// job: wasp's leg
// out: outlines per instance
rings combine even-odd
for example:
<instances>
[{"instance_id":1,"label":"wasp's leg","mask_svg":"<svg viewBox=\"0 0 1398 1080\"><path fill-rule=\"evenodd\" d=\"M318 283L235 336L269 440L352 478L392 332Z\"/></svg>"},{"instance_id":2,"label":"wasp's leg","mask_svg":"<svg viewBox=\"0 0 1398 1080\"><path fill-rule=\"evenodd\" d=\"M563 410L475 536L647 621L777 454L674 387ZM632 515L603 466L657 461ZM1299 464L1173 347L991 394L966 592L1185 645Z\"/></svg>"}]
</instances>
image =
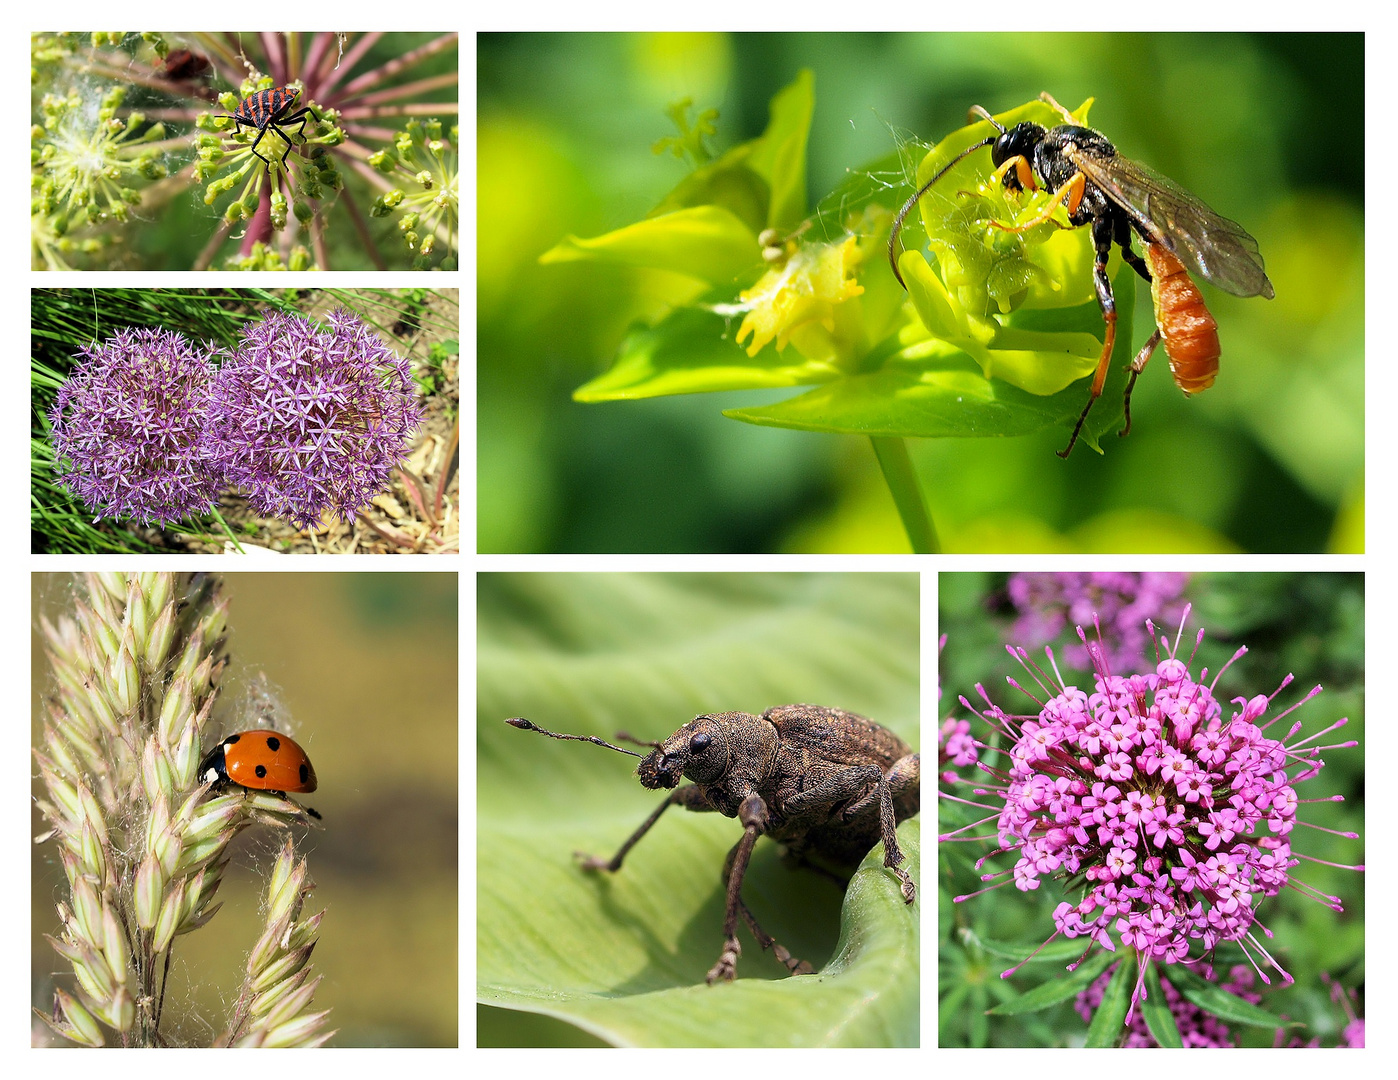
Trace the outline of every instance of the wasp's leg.
<instances>
[{"instance_id":1,"label":"wasp's leg","mask_svg":"<svg viewBox=\"0 0 1398 1080\"><path fill-rule=\"evenodd\" d=\"M1124 261L1135 270L1142 279L1148 283L1152 281L1152 276L1148 267L1143 258L1131 248L1133 234L1127 220L1124 215L1117 218L1115 228L1115 238Z\"/></svg>"},{"instance_id":2,"label":"wasp's leg","mask_svg":"<svg viewBox=\"0 0 1398 1080\"><path fill-rule=\"evenodd\" d=\"M1137 377L1145 367L1163 336L1158 327L1144 345L1132 363L1124 397L1124 428L1119 432L1119 436L1123 437L1129 434L1131 427L1130 400L1132 391Z\"/></svg>"},{"instance_id":3,"label":"wasp's leg","mask_svg":"<svg viewBox=\"0 0 1398 1080\"><path fill-rule=\"evenodd\" d=\"M1089 399L1078 419L1067 446L1058 456L1066 459L1071 452L1092 406L1101 394L1108 372L1116 334L1117 313L1107 266L1113 240L1114 226L1109 216L1101 216L1092 221L1092 239L1096 255L1094 263L1094 283L1105 324L1104 344L1092 382Z\"/></svg>"},{"instance_id":4,"label":"wasp's leg","mask_svg":"<svg viewBox=\"0 0 1398 1080\"><path fill-rule=\"evenodd\" d=\"M1015 225L1008 225L998 222L990 222L994 227L1006 232L1017 233L1025 232L1050 219L1053 213L1066 196L1067 200L1066 206L1070 216L1077 212L1085 191L1086 177L1080 172L1075 174L1053 194L1043 210L1028 221Z\"/></svg>"},{"instance_id":5,"label":"wasp's leg","mask_svg":"<svg viewBox=\"0 0 1398 1080\"><path fill-rule=\"evenodd\" d=\"M993 174L995 180L1029 192L1035 192L1037 188L1029 162L1023 155L1015 155L1003 163ZM1015 171L1013 181L1007 181L1007 175L1011 170Z\"/></svg>"}]
</instances>

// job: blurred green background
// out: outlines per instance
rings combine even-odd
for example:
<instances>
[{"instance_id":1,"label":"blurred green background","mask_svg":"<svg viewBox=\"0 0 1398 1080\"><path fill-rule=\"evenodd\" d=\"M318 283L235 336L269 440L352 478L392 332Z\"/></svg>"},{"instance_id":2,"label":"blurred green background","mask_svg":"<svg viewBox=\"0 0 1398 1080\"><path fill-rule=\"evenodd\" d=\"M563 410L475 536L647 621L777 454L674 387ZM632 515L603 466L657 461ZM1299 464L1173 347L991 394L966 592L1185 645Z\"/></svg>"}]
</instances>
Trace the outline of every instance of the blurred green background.
<instances>
[{"instance_id":1,"label":"blurred green background","mask_svg":"<svg viewBox=\"0 0 1398 1080\"><path fill-rule=\"evenodd\" d=\"M901 149L909 177L925 147L963 124L971 103L1002 110L1049 91L1070 107L1095 95L1092 121L1126 154L1162 171L1257 236L1277 299L1240 300L1204 286L1224 348L1219 382L1205 395L1185 401L1158 358L1136 387L1132 436L1060 461L1060 430L1020 439L910 440L908 445L947 551L1357 551L1363 548L1363 35L855 35L482 35L478 36L478 543L480 551L907 551L906 540L866 439L754 427L722 416L721 409L787 397L794 391L699 395L600 405L573 404L571 391L607 367L628 324L658 316L647 272L588 263L539 266L537 257L567 235L595 236L643 217L687 171L685 164L651 153L654 141L675 132L663 109L681 97L719 110L717 151L758 135L766 124L768 99L806 66L816 73L816 108L809 149L809 192L813 203L847 175ZM1148 325L1148 290L1140 289L1137 327Z\"/></svg>"},{"instance_id":2,"label":"blurred green background","mask_svg":"<svg viewBox=\"0 0 1398 1080\"><path fill-rule=\"evenodd\" d=\"M1249 650L1219 677L1215 695L1229 713L1232 698L1274 693L1288 672L1296 679L1277 695L1269 717L1294 705L1319 683L1325 690L1268 732L1278 738L1297 720L1303 731L1287 744L1323 730L1345 716L1349 724L1316 740L1322 746L1358 739L1359 746L1325 752L1322 773L1299 787L1301 822L1360 834L1356 841L1303 825L1295 830L1293 844L1301 862L1292 879L1343 901L1343 915L1291 887L1260 905L1259 922L1275 936L1256 935L1296 981L1294 985L1261 987L1263 1008L1307 1025L1288 1034L1334 1047L1346 1016L1330 999L1321 972L1363 995L1365 976L1365 874L1312 861L1365 862L1365 586L1362 574L1227 573L1191 575L1183 597L1194 606L1185 625L1182 654L1187 657L1199 628L1208 632L1190 671L1219 673L1240 645ZM990 843L944 843L939 852L939 1046L1060 1046L1081 1038L1087 1028L1068 1001L1047 1011L988 1017L985 1010L1062 972L1060 965L1030 964L1008 981L999 975L1014 963L983 948L977 940L1043 942L1053 932L1052 911L1065 895L1056 879L1027 894L1009 885L956 905L950 897L987 887L980 875L1013 865L1004 856L977 870L971 863L991 849ZM1010 713L1029 712L1034 705L1005 683L1008 675L1029 686L1022 668L1006 653L1005 644L1026 645L1015 636L1004 574L939 574L939 631L947 637L940 659L940 717L970 720L972 736L987 740L990 726L958 702L961 696L985 709L974 685L983 684L990 699ZM948 833L986 814L942 798L939 803L939 832ZM1241 1046L1271 1046L1275 1031L1230 1024ZM1087 676L1063 661L1063 640L1077 637L1070 627L1053 643L1064 679L1082 687ZM1220 945L1215 962L1221 972L1243 961L1236 945ZM1005 759L982 753L983 760L998 767ZM942 788L969 799L965 786ZM1029 655L1042 663L1045 651L1037 647ZM1342 803L1322 801L1335 793L1345 796ZM1160 628L1173 640L1179 627Z\"/></svg>"},{"instance_id":3,"label":"blurred green background","mask_svg":"<svg viewBox=\"0 0 1398 1080\"><path fill-rule=\"evenodd\" d=\"M332 1046L456 1046L458 1041L458 876L457 578L455 574L254 573L222 575L229 598L229 664L213 716L224 734L252 726L248 694L253 680L265 673L282 724L310 754L320 787L302 801L322 813L324 829L297 832L297 852L306 855L316 889L308 903L327 910L312 963L326 979L316 994L316 1008L331 1008ZM248 954L262 928L258 909L282 835L276 830L256 826L234 840L234 860L218 893L225 905L206 929L178 939L165 1015L180 1020L171 1033L180 1045L206 1045L223 1024ZM52 844L32 846L32 997L37 1008L52 1007L54 975L65 967L41 934L57 932L56 901L63 875ZM32 579L33 610L54 617L72 604L70 576L36 573ZM32 648L34 711L52 680L36 628ZM58 984L71 985L70 968ZM42 831L34 811L34 835Z\"/></svg>"}]
</instances>

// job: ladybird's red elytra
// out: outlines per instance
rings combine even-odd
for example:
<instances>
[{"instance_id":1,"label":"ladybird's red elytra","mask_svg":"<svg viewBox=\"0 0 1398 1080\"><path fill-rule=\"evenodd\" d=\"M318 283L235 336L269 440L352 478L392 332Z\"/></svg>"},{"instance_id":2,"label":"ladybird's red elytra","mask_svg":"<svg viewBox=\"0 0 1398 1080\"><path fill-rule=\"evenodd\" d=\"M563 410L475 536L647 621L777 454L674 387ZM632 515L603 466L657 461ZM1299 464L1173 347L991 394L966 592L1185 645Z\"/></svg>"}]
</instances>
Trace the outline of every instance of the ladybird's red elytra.
<instances>
[{"instance_id":1,"label":"ladybird's red elytra","mask_svg":"<svg viewBox=\"0 0 1398 1080\"><path fill-rule=\"evenodd\" d=\"M204 758L199 770L200 780L219 786L232 784L256 791L309 793L317 789L317 781L314 769L305 751L290 737L272 730L258 729L234 734L225 738Z\"/></svg>"}]
</instances>

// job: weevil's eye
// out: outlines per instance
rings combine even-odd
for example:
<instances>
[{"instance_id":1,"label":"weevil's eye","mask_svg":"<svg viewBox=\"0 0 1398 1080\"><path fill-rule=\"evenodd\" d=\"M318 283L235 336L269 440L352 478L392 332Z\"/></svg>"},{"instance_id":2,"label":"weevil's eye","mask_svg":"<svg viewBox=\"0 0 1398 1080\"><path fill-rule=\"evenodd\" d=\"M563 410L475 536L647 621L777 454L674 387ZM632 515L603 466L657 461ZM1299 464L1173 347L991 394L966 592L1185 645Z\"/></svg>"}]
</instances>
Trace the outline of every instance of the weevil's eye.
<instances>
[{"instance_id":1,"label":"weevil's eye","mask_svg":"<svg viewBox=\"0 0 1398 1080\"><path fill-rule=\"evenodd\" d=\"M689 749L692 754L699 754L705 751L711 745L711 737L706 733L701 732L694 735L691 739L689 745Z\"/></svg>"}]
</instances>

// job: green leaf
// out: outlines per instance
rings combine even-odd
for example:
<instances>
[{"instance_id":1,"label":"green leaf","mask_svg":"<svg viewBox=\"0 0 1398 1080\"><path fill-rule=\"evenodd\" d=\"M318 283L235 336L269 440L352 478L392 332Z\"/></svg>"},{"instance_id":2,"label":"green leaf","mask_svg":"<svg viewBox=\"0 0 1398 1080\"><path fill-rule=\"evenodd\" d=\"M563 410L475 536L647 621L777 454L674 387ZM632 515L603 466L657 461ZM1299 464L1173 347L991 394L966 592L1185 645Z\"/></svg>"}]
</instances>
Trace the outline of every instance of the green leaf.
<instances>
[{"instance_id":1,"label":"green leaf","mask_svg":"<svg viewBox=\"0 0 1398 1080\"><path fill-rule=\"evenodd\" d=\"M751 168L749 163L756 143L748 142L731 148L715 161L699 167L683 178L646 217L652 218L685 209L709 206L725 210L742 222L755 235L765 229L771 198L770 185L766 179Z\"/></svg>"},{"instance_id":2,"label":"green leaf","mask_svg":"<svg viewBox=\"0 0 1398 1080\"><path fill-rule=\"evenodd\" d=\"M919 252L905 254L899 264L916 311L930 334L974 357L987 379L999 379L1039 396L1054 394L1091 373L1097 364L1103 343L1088 332L1036 331L1003 326L994 319L972 318L950 294Z\"/></svg>"},{"instance_id":3,"label":"green leaf","mask_svg":"<svg viewBox=\"0 0 1398 1080\"><path fill-rule=\"evenodd\" d=\"M1248 1001L1224 990L1215 983L1211 983L1180 965L1173 965L1166 969L1166 977L1186 999L1213 1015L1225 1021L1270 1029L1276 1029L1290 1026L1287 1021Z\"/></svg>"},{"instance_id":4,"label":"green leaf","mask_svg":"<svg viewBox=\"0 0 1398 1080\"><path fill-rule=\"evenodd\" d=\"M756 845L743 896L764 929L818 972L793 978L742 929L737 982L711 987L703 982L721 947L724 900L720 877L726 853L742 832L735 821L716 815L668 810L613 876L582 871L571 853L612 854L662 799L638 785L634 761L598 747L545 739L504 725L504 718L521 714L553 730L608 737L623 728L643 739L662 738L701 711L757 710L802 699L854 709L885 724L916 746L918 706L918 582L915 575L483 575L478 579L477 970L479 1002L558 1017L619 1045L915 1045L918 1038L918 904L907 906L876 845L844 892L823 875L782 865L775 844ZM910 819L898 832L912 877L922 886L918 819Z\"/></svg>"},{"instance_id":5,"label":"green leaf","mask_svg":"<svg viewBox=\"0 0 1398 1080\"><path fill-rule=\"evenodd\" d=\"M1169 1005L1166 1001L1157 965L1151 961L1147 969L1145 980L1146 997L1141 1004L1142 1015L1155 1042L1162 1048L1183 1048L1182 1038Z\"/></svg>"},{"instance_id":6,"label":"green leaf","mask_svg":"<svg viewBox=\"0 0 1398 1080\"><path fill-rule=\"evenodd\" d=\"M1129 954L1118 965L1103 993L1102 999L1094 1015L1085 1040L1085 1046L1093 1048L1113 1047L1121 1042L1138 966Z\"/></svg>"},{"instance_id":7,"label":"green leaf","mask_svg":"<svg viewBox=\"0 0 1398 1080\"><path fill-rule=\"evenodd\" d=\"M806 148L815 105L814 74L808 69L802 69L792 83L777 93L771 101L768 127L756 142L751 159L752 168L769 181L771 197L767 218L767 226L786 232L795 228L807 214L806 170Z\"/></svg>"},{"instance_id":8,"label":"green leaf","mask_svg":"<svg viewBox=\"0 0 1398 1080\"><path fill-rule=\"evenodd\" d=\"M1061 977L1055 977L1024 993L1002 1003L989 1011L999 1015L1014 1015L1030 1012L1036 1012L1074 996L1086 989L1092 982L1115 958L1113 954L1103 951L1090 958L1073 971Z\"/></svg>"},{"instance_id":9,"label":"green leaf","mask_svg":"<svg viewBox=\"0 0 1398 1080\"><path fill-rule=\"evenodd\" d=\"M806 215L806 149L814 106L814 76L810 70L802 70L793 82L776 94L771 101L769 124L760 137L729 149L717 160L689 173L652 212L652 216L708 204L729 210L756 234L769 226L785 232L795 228Z\"/></svg>"},{"instance_id":10,"label":"green leaf","mask_svg":"<svg viewBox=\"0 0 1398 1080\"><path fill-rule=\"evenodd\" d=\"M1002 941L971 934L972 940L989 954L1018 964L1043 962L1060 964L1074 960L1086 950L1082 940L1063 939L1045 944L1041 942L1022 942Z\"/></svg>"},{"instance_id":11,"label":"green leaf","mask_svg":"<svg viewBox=\"0 0 1398 1080\"><path fill-rule=\"evenodd\" d=\"M648 218L589 240L569 236L540 257L541 264L588 260L668 270L716 285L728 284L759 261L760 253L755 232L729 210L716 206L698 206Z\"/></svg>"},{"instance_id":12,"label":"green leaf","mask_svg":"<svg viewBox=\"0 0 1398 1080\"><path fill-rule=\"evenodd\" d=\"M625 337L612 367L574 392L574 400L585 402L637 399L676 394L806 385L832 379L839 373L828 364L807 360L791 348L778 353L774 347L766 347L753 358L733 342L728 322L721 316L702 307L678 309L655 326L635 329Z\"/></svg>"},{"instance_id":13,"label":"green leaf","mask_svg":"<svg viewBox=\"0 0 1398 1080\"><path fill-rule=\"evenodd\" d=\"M808 430L910 437L998 437L1024 435L1055 426L1071 429L1087 400L1087 381L1078 380L1052 396L1035 395L998 378L987 378L966 352L949 342L925 340L908 348L874 372L841 378L799 396L768 405L725 411L725 415L754 424ZM1098 436L1121 427L1123 392L1127 375L1126 342L1130 340L1134 284L1130 270L1123 270L1116 278L1119 306L1117 353L1101 399L1094 406L1083 429L1081 439L1098 450ZM1088 308L1036 313L1031 322L1065 321L1080 317ZM1001 332L1009 345L1022 341L1017 328ZM1041 353L1031 358L1033 363L1058 361ZM1058 334L1066 342L1076 335ZM1102 319L1091 309L1099 327Z\"/></svg>"}]
</instances>

